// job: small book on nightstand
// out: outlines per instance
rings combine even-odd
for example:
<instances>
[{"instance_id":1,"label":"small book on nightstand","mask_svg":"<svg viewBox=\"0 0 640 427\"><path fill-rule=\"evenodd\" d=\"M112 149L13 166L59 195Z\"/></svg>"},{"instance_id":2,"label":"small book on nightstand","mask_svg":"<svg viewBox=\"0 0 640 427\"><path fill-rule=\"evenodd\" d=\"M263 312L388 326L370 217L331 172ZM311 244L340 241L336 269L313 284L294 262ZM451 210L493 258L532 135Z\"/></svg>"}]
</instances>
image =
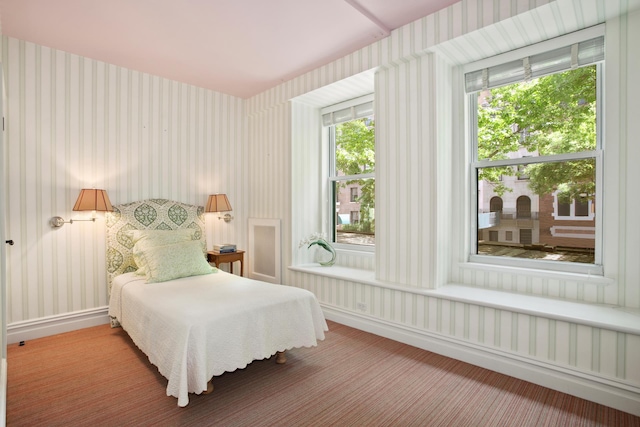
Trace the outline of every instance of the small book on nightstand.
<instances>
[{"instance_id":1,"label":"small book on nightstand","mask_svg":"<svg viewBox=\"0 0 640 427\"><path fill-rule=\"evenodd\" d=\"M213 250L218 252L221 253L229 253L236 252L236 245L234 244L227 243L223 244L214 244L213 246Z\"/></svg>"}]
</instances>

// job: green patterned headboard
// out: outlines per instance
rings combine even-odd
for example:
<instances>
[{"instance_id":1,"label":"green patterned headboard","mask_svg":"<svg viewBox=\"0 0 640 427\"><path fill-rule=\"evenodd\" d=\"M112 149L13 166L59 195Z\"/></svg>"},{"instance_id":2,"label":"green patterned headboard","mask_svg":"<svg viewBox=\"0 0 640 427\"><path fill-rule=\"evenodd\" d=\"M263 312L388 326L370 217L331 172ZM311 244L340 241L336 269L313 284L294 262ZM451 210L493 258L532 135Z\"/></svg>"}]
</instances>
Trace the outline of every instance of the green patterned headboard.
<instances>
[{"instance_id":1,"label":"green patterned headboard","mask_svg":"<svg viewBox=\"0 0 640 427\"><path fill-rule=\"evenodd\" d=\"M107 229L107 251L106 249L109 294L111 290L112 279L118 275L137 270L132 254L133 242L125 232L129 230L163 229L168 230L187 228L195 229L194 239L202 241L203 251L206 247L205 238L204 207L181 203L164 199L149 199L130 203L113 206L113 212L107 212L105 217Z\"/></svg>"}]
</instances>

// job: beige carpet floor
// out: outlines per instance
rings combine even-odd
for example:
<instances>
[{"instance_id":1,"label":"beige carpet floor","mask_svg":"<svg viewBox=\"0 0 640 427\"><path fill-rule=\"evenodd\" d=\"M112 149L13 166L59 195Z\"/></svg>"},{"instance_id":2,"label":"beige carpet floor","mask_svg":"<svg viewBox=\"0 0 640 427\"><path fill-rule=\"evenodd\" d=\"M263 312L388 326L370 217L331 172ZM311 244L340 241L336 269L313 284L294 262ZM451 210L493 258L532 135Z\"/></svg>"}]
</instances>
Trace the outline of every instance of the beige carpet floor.
<instances>
[{"instance_id":1,"label":"beige carpet floor","mask_svg":"<svg viewBox=\"0 0 640 427\"><path fill-rule=\"evenodd\" d=\"M327 337L318 347L290 350L286 365L276 365L273 360L255 361L246 368L214 378L215 391L209 395L190 395L190 404L184 408L177 407L177 399L165 396L166 381L122 329L111 329L108 325L95 327L26 342L23 347L13 343L8 349L7 426L539 426L640 426L640 418L620 411L338 324L330 321Z\"/></svg>"}]
</instances>

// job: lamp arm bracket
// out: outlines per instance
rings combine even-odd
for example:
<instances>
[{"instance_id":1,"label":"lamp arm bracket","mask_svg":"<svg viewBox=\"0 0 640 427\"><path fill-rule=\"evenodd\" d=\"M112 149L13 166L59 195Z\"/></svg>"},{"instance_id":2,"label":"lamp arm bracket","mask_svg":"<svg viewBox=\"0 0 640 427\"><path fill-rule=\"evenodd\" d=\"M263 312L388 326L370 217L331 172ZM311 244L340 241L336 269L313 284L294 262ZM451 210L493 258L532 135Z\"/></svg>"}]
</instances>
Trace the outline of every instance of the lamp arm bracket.
<instances>
[{"instance_id":1,"label":"lamp arm bracket","mask_svg":"<svg viewBox=\"0 0 640 427\"><path fill-rule=\"evenodd\" d=\"M49 224L50 222L51 227L56 228L62 227L65 223L67 223L72 224L73 222L80 221L90 221L95 222L96 218L84 219L70 219L69 221L65 221L62 217L58 216L55 216L50 219Z\"/></svg>"},{"instance_id":2,"label":"lamp arm bracket","mask_svg":"<svg viewBox=\"0 0 640 427\"><path fill-rule=\"evenodd\" d=\"M219 215L218 218L219 220L223 220L228 223L229 222L233 219L233 215L232 217L231 214L227 213L223 215Z\"/></svg>"}]
</instances>

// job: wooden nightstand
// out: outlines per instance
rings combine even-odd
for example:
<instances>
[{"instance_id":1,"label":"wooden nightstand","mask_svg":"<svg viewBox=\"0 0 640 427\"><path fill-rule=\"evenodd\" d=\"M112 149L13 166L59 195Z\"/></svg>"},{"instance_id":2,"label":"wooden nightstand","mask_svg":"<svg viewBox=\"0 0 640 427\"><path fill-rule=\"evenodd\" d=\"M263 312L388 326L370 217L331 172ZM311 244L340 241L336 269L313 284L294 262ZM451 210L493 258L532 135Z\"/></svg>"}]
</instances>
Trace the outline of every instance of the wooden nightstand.
<instances>
[{"instance_id":1,"label":"wooden nightstand","mask_svg":"<svg viewBox=\"0 0 640 427\"><path fill-rule=\"evenodd\" d=\"M208 262L213 263L218 267L220 263L229 263L230 267L230 273L233 274L233 263L239 260L241 269L240 272L240 276L243 276L243 268L244 256L245 250L238 250L235 252L225 253L221 253L217 251L208 251L207 256Z\"/></svg>"}]
</instances>

